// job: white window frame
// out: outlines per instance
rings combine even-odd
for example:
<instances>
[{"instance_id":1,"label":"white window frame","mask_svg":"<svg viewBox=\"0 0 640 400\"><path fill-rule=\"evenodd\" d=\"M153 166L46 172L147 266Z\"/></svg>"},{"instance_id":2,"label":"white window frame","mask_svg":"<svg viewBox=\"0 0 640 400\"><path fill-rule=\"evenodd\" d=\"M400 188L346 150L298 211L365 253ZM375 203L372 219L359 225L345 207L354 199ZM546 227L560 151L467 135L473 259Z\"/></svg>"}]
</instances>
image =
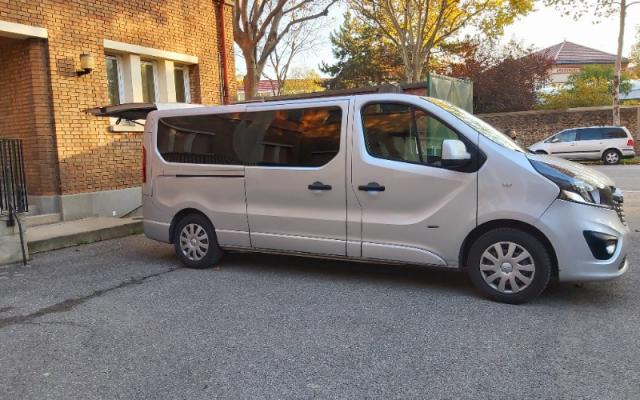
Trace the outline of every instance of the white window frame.
<instances>
[{"instance_id":1,"label":"white window frame","mask_svg":"<svg viewBox=\"0 0 640 400\"><path fill-rule=\"evenodd\" d=\"M153 82L154 92L154 98L149 101L155 103L159 102L159 88L160 90L159 84L158 67L156 61L150 60L145 59L140 61L141 68L147 65L151 65L152 69Z\"/></svg>"},{"instance_id":2,"label":"white window frame","mask_svg":"<svg viewBox=\"0 0 640 400\"><path fill-rule=\"evenodd\" d=\"M119 103L122 104L127 102L125 94L125 86L123 70L122 59L120 55L107 53L105 56L105 63L107 59L116 59L116 64L118 79ZM109 130L112 132L134 132L143 131L143 127L130 121L121 120L118 124L118 118L109 117Z\"/></svg>"},{"instance_id":3,"label":"white window frame","mask_svg":"<svg viewBox=\"0 0 640 400\"><path fill-rule=\"evenodd\" d=\"M124 86L124 79L122 71L122 60L119 55L105 54L105 61L111 59L116 61L116 69L118 81L119 102L120 104L125 103Z\"/></svg>"},{"instance_id":4,"label":"white window frame","mask_svg":"<svg viewBox=\"0 0 640 400\"><path fill-rule=\"evenodd\" d=\"M198 57L190 55L104 39L103 41L105 56L117 58L120 99L120 103L142 102L142 87L141 70L143 63L151 63L153 67L153 74L155 99L149 99L156 103L175 102L175 78L174 67L184 70L185 88L185 102L192 102L190 84L189 67L199 63ZM140 132L144 130L144 126L126 121L121 121L118 125L114 123L118 120L111 118L109 131L114 132ZM139 120L138 123L144 124L144 120Z\"/></svg>"},{"instance_id":5,"label":"white window frame","mask_svg":"<svg viewBox=\"0 0 640 400\"><path fill-rule=\"evenodd\" d=\"M188 66L180 65L176 65L173 70L179 70L183 72L183 81L185 93L185 103L191 103L191 98L189 70Z\"/></svg>"}]
</instances>

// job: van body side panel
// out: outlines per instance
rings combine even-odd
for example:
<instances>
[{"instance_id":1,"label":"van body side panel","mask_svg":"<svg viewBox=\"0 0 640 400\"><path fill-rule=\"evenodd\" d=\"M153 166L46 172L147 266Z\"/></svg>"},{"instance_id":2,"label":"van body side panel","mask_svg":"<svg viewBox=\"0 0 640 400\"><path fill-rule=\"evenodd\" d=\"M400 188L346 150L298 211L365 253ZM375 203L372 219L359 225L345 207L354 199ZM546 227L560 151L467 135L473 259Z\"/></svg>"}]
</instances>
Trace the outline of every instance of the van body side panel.
<instances>
[{"instance_id":1,"label":"van body side panel","mask_svg":"<svg viewBox=\"0 0 640 400\"><path fill-rule=\"evenodd\" d=\"M460 246L466 236L476 225L477 187L477 173L465 173L431 166L371 157L366 148L360 110L367 102L376 101L376 96L371 96L364 100L356 100L356 106L352 177L352 186L362 210L362 257L419 264L457 267ZM477 142L477 133L439 108L416 97L409 97L402 100L423 109L448 124L473 142ZM359 185L367 185L372 181L386 187L382 192L370 192L359 190ZM380 96L381 101L389 101L387 96Z\"/></svg>"},{"instance_id":2,"label":"van body side panel","mask_svg":"<svg viewBox=\"0 0 640 400\"><path fill-rule=\"evenodd\" d=\"M145 236L151 239L167 243L170 243L170 222L159 222L165 220L166 218L162 213L163 209L158 209L154 204L151 197L143 194L142 202L143 206L143 227Z\"/></svg>"},{"instance_id":3,"label":"van body side panel","mask_svg":"<svg viewBox=\"0 0 640 400\"><path fill-rule=\"evenodd\" d=\"M499 145L484 137L480 137L479 144L480 149L490 155L479 172L478 205L478 225L494 220L507 219L521 221L533 225L560 193L558 187L547 179L535 171L525 154L514 151L506 151Z\"/></svg>"},{"instance_id":4,"label":"van body side panel","mask_svg":"<svg viewBox=\"0 0 640 400\"><path fill-rule=\"evenodd\" d=\"M339 150L327 164L314 167L246 166L246 177L247 214L251 235L251 243L254 248L342 256L346 255L346 205L345 182L347 121L349 101L314 101L306 104L247 106L247 112L253 112L310 109L325 107L340 107L341 111ZM306 140L298 129L305 129L306 121L292 123L288 129L283 122L282 127L287 129L288 140L283 133L282 141L290 140L295 135L302 136L297 140ZM329 190L312 190L308 187L316 183L330 186ZM293 151L302 151L303 145L293 144Z\"/></svg>"},{"instance_id":5,"label":"van body side panel","mask_svg":"<svg viewBox=\"0 0 640 400\"><path fill-rule=\"evenodd\" d=\"M347 131L346 178L345 186L346 194L347 218L346 224L347 232L347 238L346 255L349 257L361 258L362 254L362 208L358 200L357 193L357 189L352 185L353 179L354 158L358 154L354 151L356 144L355 137L357 136L356 132L356 122L357 114L355 110L355 102L351 102L349 109L348 129Z\"/></svg>"},{"instance_id":6,"label":"van body side panel","mask_svg":"<svg viewBox=\"0 0 640 400\"><path fill-rule=\"evenodd\" d=\"M158 111L150 113L147 118L144 140L147 158L147 182L144 186L143 207L145 234L152 239L169 242L170 225L175 215L188 208L194 209L206 215L214 226L220 246L250 247L248 224L246 216L245 191L245 166L239 165L204 164L168 162L163 159L157 147L158 120L164 117L212 114L245 110L245 106L237 106L211 107L191 109Z\"/></svg>"},{"instance_id":7,"label":"van body side panel","mask_svg":"<svg viewBox=\"0 0 640 400\"><path fill-rule=\"evenodd\" d=\"M213 174L200 176L194 175L169 175L157 176L154 183L154 205L158 208L164 210L170 215L174 215L186 208L192 208L200 211L210 219L215 228L218 241L221 246L238 246L249 247L250 245L245 205L244 177L240 175L221 175Z\"/></svg>"}]
</instances>

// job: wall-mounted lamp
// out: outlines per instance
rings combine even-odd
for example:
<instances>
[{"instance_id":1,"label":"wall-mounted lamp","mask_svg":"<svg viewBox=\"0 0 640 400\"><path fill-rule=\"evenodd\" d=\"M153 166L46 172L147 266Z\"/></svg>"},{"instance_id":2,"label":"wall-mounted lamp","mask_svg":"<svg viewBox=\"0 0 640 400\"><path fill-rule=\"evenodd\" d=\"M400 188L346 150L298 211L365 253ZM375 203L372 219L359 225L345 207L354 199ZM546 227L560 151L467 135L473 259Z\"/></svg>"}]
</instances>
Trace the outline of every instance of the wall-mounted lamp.
<instances>
[{"instance_id":1,"label":"wall-mounted lamp","mask_svg":"<svg viewBox=\"0 0 640 400\"><path fill-rule=\"evenodd\" d=\"M80 61L81 69L77 71L76 72L77 76L82 76L91 73L94 68L95 70L95 59L93 55L86 53L84 53L80 55Z\"/></svg>"}]
</instances>

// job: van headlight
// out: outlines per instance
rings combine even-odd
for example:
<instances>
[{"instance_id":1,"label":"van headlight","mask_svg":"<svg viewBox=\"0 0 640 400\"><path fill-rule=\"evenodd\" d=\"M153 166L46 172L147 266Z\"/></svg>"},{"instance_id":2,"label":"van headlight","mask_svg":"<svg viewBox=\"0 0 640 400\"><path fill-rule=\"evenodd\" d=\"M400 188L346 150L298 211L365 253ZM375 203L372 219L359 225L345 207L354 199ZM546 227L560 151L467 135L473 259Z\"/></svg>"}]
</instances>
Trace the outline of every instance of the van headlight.
<instances>
[{"instance_id":1,"label":"van headlight","mask_svg":"<svg viewBox=\"0 0 640 400\"><path fill-rule=\"evenodd\" d=\"M531 159L529 160L536 171L559 186L560 191L559 198L564 200L596 206L609 208L613 208L613 193L611 187L602 185L597 186L578 176L569 171L556 166L540 161Z\"/></svg>"},{"instance_id":2,"label":"van headlight","mask_svg":"<svg viewBox=\"0 0 640 400\"><path fill-rule=\"evenodd\" d=\"M561 190L559 197L564 200L572 201L581 203L594 204L600 205L599 197L599 191L592 186L584 183L585 182L580 182L581 184L568 188L560 188Z\"/></svg>"}]
</instances>

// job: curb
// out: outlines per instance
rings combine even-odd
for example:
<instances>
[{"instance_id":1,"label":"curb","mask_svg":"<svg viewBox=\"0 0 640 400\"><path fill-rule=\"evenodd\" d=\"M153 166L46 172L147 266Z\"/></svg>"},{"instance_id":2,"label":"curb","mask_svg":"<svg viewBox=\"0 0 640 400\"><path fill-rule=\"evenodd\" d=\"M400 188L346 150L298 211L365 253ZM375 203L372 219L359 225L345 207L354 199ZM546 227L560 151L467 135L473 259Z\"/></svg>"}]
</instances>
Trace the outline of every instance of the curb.
<instances>
[{"instance_id":1,"label":"curb","mask_svg":"<svg viewBox=\"0 0 640 400\"><path fill-rule=\"evenodd\" d=\"M141 220L113 227L98 229L93 231L76 233L68 235L28 242L29 253L32 254L86 244L138 234L143 233L143 225Z\"/></svg>"}]
</instances>

